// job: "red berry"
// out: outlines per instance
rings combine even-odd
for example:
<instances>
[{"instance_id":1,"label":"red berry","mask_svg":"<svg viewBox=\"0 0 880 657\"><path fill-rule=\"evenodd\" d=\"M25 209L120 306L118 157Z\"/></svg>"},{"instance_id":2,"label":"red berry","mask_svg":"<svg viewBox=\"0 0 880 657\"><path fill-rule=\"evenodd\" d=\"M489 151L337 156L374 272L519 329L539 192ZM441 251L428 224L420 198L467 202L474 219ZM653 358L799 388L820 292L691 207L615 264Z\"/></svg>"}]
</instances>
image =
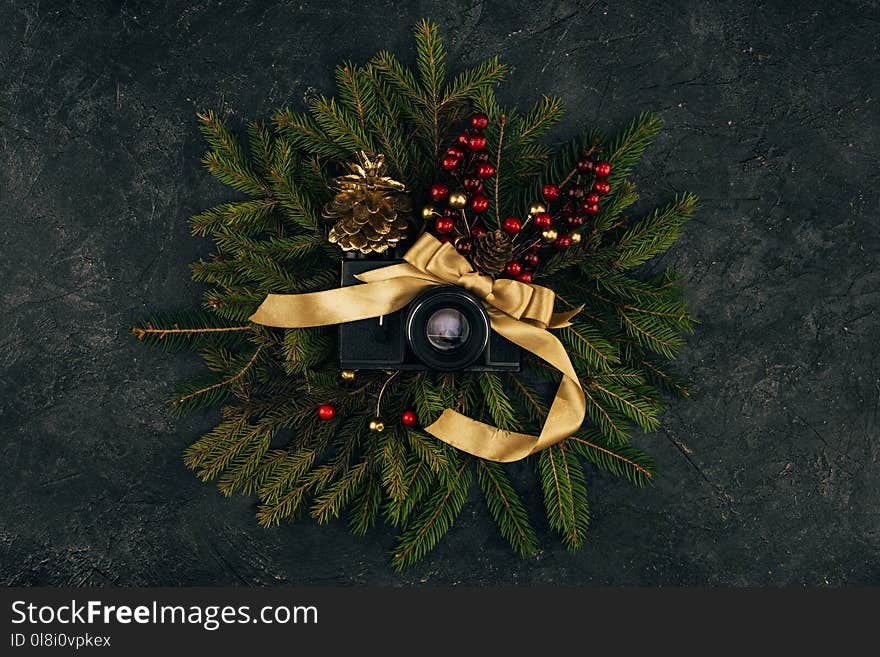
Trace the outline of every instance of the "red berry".
<instances>
[{"instance_id":1,"label":"red berry","mask_svg":"<svg viewBox=\"0 0 880 657\"><path fill-rule=\"evenodd\" d=\"M484 130L488 126L489 118L485 113L477 113L471 117L470 122L472 128L476 130Z\"/></svg>"},{"instance_id":2,"label":"red berry","mask_svg":"<svg viewBox=\"0 0 880 657\"><path fill-rule=\"evenodd\" d=\"M467 255L471 253L473 249L473 244L471 240L463 238L456 241L455 246L458 253L463 255Z\"/></svg>"},{"instance_id":3,"label":"red berry","mask_svg":"<svg viewBox=\"0 0 880 657\"><path fill-rule=\"evenodd\" d=\"M482 135L478 134L470 136L468 140L467 147L472 151L481 151L485 148L486 142L486 138Z\"/></svg>"},{"instance_id":4,"label":"red berry","mask_svg":"<svg viewBox=\"0 0 880 657\"><path fill-rule=\"evenodd\" d=\"M483 162L478 165L477 173L480 178L485 179L490 177L494 175L496 171L495 167L491 164L487 162Z\"/></svg>"},{"instance_id":5,"label":"red berry","mask_svg":"<svg viewBox=\"0 0 880 657\"><path fill-rule=\"evenodd\" d=\"M488 162L490 158L489 153L485 151L481 151L474 154L473 156L473 160L478 163Z\"/></svg>"},{"instance_id":6,"label":"red berry","mask_svg":"<svg viewBox=\"0 0 880 657\"><path fill-rule=\"evenodd\" d=\"M566 235L563 235L558 237L555 243L556 248L560 250L564 250L571 246L572 241L570 236Z\"/></svg>"},{"instance_id":7,"label":"red berry","mask_svg":"<svg viewBox=\"0 0 880 657\"><path fill-rule=\"evenodd\" d=\"M542 194L545 200L549 202L555 201L559 198L560 192L559 187L554 184L547 184L542 187Z\"/></svg>"},{"instance_id":8,"label":"red berry","mask_svg":"<svg viewBox=\"0 0 880 657\"><path fill-rule=\"evenodd\" d=\"M465 151L461 148L457 146L453 146L448 148L446 152L447 155L452 155L460 159L464 157Z\"/></svg>"},{"instance_id":9,"label":"red berry","mask_svg":"<svg viewBox=\"0 0 880 657\"><path fill-rule=\"evenodd\" d=\"M573 185L566 190L567 195L571 198L579 199L584 196L584 191L583 187L577 185Z\"/></svg>"},{"instance_id":10,"label":"red berry","mask_svg":"<svg viewBox=\"0 0 880 657\"><path fill-rule=\"evenodd\" d=\"M442 168L447 171L450 171L458 167L461 159L453 155L448 154L443 157L442 163Z\"/></svg>"},{"instance_id":11,"label":"red berry","mask_svg":"<svg viewBox=\"0 0 880 657\"><path fill-rule=\"evenodd\" d=\"M471 229L471 234L475 237L479 237L487 233L487 229L482 226L474 225Z\"/></svg>"},{"instance_id":12,"label":"red berry","mask_svg":"<svg viewBox=\"0 0 880 657\"><path fill-rule=\"evenodd\" d=\"M418 420L416 413L412 410L407 410L402 413L401 418L402 423L407 426L414 426L417 424Z\"/></svg>"},{"instance_id":13,"label":"red berry","mask_svg":"<svg viewBox=\"0 0 880 657\"><path fill-rule=\"evenodd\" d=\"M609 193L610 189L609 183L605 180L597 180L593 186L593 191L600 195L604 195Z\"/></svg>"},{"instance_id":14,"label":"red berry","mask_svg":"<svg viewBox=\"0 0 880 657\"><path fill-rule=\"evenodd\" d=\"M469 191L473 192L478 190L483 185L480 179L476 177L466 177L463 181L463 186Z\"/></svg>"},{"instance_id":15,"label":"red berry","mask_svg":"<svg viewBox=\"0 0 880 657\"><path fill-rule=\"evenodd\" d=\"M436 220L435 225L437 232L442 234L451 232L454 227L454 220L444 217L442 217Z\"/></svg>"},{"instance_id":16,"label":"red berry","mask_svg":"<svg viewBox=\"0 0 880 657\"><path fill-rule=\"evenodd\" d=\"M531 272L526 271L521 273L516 277L518 281L528 284L532 282L532 276Z\"/></svg>"},{"instance_id":17,"label":"red berry","mask_svg":"<svg viewBox=\"0 0 880 657\"><path fill-rule=\"evenodd\" d=\"M577 165L578 171L582 173L588 173L594 169L594 161L588 156L583 156L578 160Z\"/></svg>"},{"instance_id":18,"label":"red berry","mask_svg":"<svg viewBox=\"0 0 880 657\"><path fill-rule=\"evenodd\" d=\"M593 191L586 196L584 200L586 204L598 204L600 200L600 196Z\"/></svg>"},{"instance_id":19,"label":"red berry","mask_svg":"<svg viewBox=\"0 0 880 657\"><path fill-rule=\"evenodd\" d=\"M330 420L334 418L335 414L335 409L333 405L327 404L323 404L318 407L318 415L321 420Z\"/></svg>"},{"instance_id":20,"label":"red berry","mask_svg":"<svg viewBox=\"0 0 880 657\"><path fill-rule=\"evenodd\" d=\"M430 193L431 197L433 201L438 202L444 199L448 195L449 191L448 186L442 183L436 183L431 186Z\"/></svg>"},{"instance_id":21,"label":"red berry","mask_svg":"<svg viewBox=\"0 0 880 657\"><path fill-rule=\"evenodd\" d=\"M534 269L538 265L539 261L539 257L537 253L527 253L522 256L521 260L526 267L530 269Z\"/></svg>"},{"instance_id":22,"label":"red berry","mask_svg":"<svg viewBox=\"0 0 880 657\"><path fill-rule=\"evenodd\" d=\"M470 136L468 132L464 131L457 136L457 143L464 147L467 147Z\"/></svg>"},{"instance_id":23,"label":"red berry","mask_svg":"<svg viewBox=\"0 0 880 657\"><path fill-rule=\"evenodd\" d=\"M594 169L595 177L604 179L610 174L611 170L611 166L609 162L605 161L600 161L595 164Z\"/></svg>"},{"instance_id":24,"label":"red berry","mask_svg":"<svg viewBox=\"0 0 880 657\"><path fill-rule=\"evenodd\" d=\"M550 228L552 224L552 218L550 214L546 212L536 214L534 220L536 226L542 229Z\"/></svg>"},{"instance_id":25,"label":"red berry","mask_svg":"<svg viewBox=\"0 0 880 657\"><path fill-rule=\"evenodd\" d=\"M597 215L599 211L599 204L584 204L583 209L586 214L593 216Z\"/></svg>"},{"instance_id":26,"label":"red berry","mask_svg":"<svg viewBox=\"0 0 880 657\"><path fill-rule=\"evenodd\" d=\"M489 201L486 197L481 194L476 194L471 200L471 207L474 212L479 214L484 212L488 209L489 205Z\"/></svg>"},{"instance_id":27,"label":"red berry","mask_svg":"<svg viewBox=\"0 0 880 657\"><path fill-rule=\"evenodd\" d=\"M516 261L512 261L506 264L505 271L508 275L515 277L521 274L523 270L522 265Z\"/></svg>"},{"instance_id":28,"label":"red berry","mask_svg":"<svg viewBox=\"0 0 880 657\"><path fill-rule=\"evenodd\" d=\"M506 218L503 223L503 230L510 234L515 234L519 233L522 228L522 222L516 217L511 217Z\"/></svg>"},{"instance_id":29,"label":"red berry","mask_svg":"<svg viewBox=\"0 0 880 657\"><path fill-rule=\"evenodd\" d=\"M583 225L585 220L582 215L575 215L573 214L566 217L566 222L569 226L574 228L579 227Z\"/></svg>"}]
</instances>

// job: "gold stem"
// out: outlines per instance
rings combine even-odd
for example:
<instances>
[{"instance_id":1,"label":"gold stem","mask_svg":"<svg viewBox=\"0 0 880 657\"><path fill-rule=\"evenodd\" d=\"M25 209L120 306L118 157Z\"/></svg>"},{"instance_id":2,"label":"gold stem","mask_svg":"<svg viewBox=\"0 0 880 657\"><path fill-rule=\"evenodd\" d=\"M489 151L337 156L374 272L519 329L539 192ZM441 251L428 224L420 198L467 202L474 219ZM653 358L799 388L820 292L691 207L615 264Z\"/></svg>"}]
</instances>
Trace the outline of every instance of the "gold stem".
<instances>
[{"instance_id":1,"label":"gold stem","mask_svg":"<svg viewBox=\"0 0 880 657\"><path fill-rule=\"evenodd\" d=\"M251 358L242 368L239 372L224 380L185 395L173 401L173 405L177 405L195 396L206 393L219 387L233 383L243 377L245 374L255 362L263 347L259 346Z\"/></svg>"},{"instance_id":2,"label":"gold stem","mask_svg":"<svg viewBox=\"0 0 880 657\"><path fill-rule=\"evenodd\" d=\"M132 332L138 339L142 339L146 334L159 334L161 339L167 334L180 334L184 333L188 334L221 332L240 331L254 329L251 325L228 327L205 328L191 329L181 329L176 324L174 329L156 329L149 323L144 327L132 327Z\"/></svg>"},{"instance_id":3,"label":"gold stem","mask_svg":"<svg viewBox=\"0 0 880 657\"><path fill-rule=\"evenodd\" d=\"M575 167L566 177L559 185L559 190L563 189L571 179L578 171L579 170Z\"/></svg>"},{"instance_id":4,"label":"gold stem","mask_svg":"<svg viewBox=\"0 0 880 657\"><path fill-rule=\"evenodd\" d=\"M494 191L495 199L496 229L501 227L499 203L500 170L501 162L501 155L504 130L506 119L506 115L502 114L500 118L499 135L497 149L495 173L495 187Z\"/></svg>"},{"instance_id":5,"label":"gold stem","mask_svg":"<svg viewBox=\"0 0 880 657\"><path fill-rule=\"evenodd\" d=\"M393 378L394 378L400 373L400 369L391 374L385 382L381 388L377 398L376 411L375 416L380 418L380 410L382 398L384 394L387 387Z\"/></svg>"}]
</instances>

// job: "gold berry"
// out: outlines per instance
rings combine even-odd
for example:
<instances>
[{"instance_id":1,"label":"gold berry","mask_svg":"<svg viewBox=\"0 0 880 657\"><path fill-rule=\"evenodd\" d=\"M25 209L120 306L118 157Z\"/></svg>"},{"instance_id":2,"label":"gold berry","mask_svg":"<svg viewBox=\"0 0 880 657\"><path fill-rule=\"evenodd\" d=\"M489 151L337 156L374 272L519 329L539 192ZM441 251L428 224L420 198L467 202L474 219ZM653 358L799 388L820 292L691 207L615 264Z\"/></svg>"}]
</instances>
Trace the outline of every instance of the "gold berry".
<instances>
[{"instance_id":1,"label":"gold berry","mask_svg":"<svg viewBox=\"0 0 880 657\"><path fill-rule=\"evenodd\" d=\"M370 421L369 426L369 430L376 432L380 432L384 431L385 427L384 423L379 417Z\"/></svg>"},{"instance_id":2,"label":"gold berry","mask_svg":"<svg viewBox=\"0 0 880 657\"><path fill-rule=\"evenodd\" d=\"M340 374L340 378L345 381L351 381L355 380L355 372L350 370L343 370Z\"/></svg>"},{"instance_id":3,"label":"gold berry","mask_svg":"<svg viewBox=\"0 0 880 657\"><path fill-rule=\"evenodd\" d=\"M558 234L557 230L551 228L542 232L542 237L546 242L550 243L554 242L557 238Z\"/></svg>"},{"instance_id":4,"label":"gold berry","mask_svg":"<svg viewBox=\"0 0 880 657\"><path fill-rule=\"evenodd\" d=\"M577 232L575 232L570 235L571 243L573 244L577 244L581 242L581 233Z\"/></svg>"},{"instance_id":5,"label":"gold berry","mask_svg":"<svg viewBox=\"0 0 880 657\"><path fill-rule=\"evenodd\" d=\"M422 210L422 215L423 219L428 220L437 213L435 208L431 205L425 205Z\"/></svg>"},{"instance_id":6,"label":"gold berry","mask_svg":"<svg viewBox=\"0 0 880 657\"><path fill-rule=\"evenodd\" d=\"M467 197L464 193L456 192L449 195L448 202L451 207L457 209L463 208L467 203Z\"/></svg>"},{"instance_id":7,"label":"gold berry","mask_svg":"<svg viewBox=\"0 0 880 657\"><path fill-rule=\"evenodd\" d=\"M539 202L534 202L529 207L529 215L535 215L541 213L546 212L546 206Z\"/></svg>"}]
</instances>

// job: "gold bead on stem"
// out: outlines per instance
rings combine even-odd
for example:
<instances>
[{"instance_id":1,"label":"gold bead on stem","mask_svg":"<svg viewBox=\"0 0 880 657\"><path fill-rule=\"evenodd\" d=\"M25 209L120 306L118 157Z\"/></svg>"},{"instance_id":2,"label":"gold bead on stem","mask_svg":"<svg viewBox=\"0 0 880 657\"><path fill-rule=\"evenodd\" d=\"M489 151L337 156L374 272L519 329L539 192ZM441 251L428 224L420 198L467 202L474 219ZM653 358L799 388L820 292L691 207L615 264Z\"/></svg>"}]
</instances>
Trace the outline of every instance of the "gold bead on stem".
<instances>
[{"instance_id":1,"label":"gold bead on stem","mask_svg":"<svg viewBox=\"0 0 880 657\"><path fill-rule=\"evenodd\" d=\"M457 209L463 208L467 203L467 197L464 193L460 192L455 192L450 194L448 200L450 207Z\"/></svg>"},{"instance_id":2,"label":"gold bead on stem","mask_svg":"<svg viewBox=\"0 0 880 657\"><path fill-rule=\"evenodd\" d=\"M532 216L541 213L546 212L546 206L539 202L533 202L529 207L528 213Z\"/></svg>"}]
</instances>

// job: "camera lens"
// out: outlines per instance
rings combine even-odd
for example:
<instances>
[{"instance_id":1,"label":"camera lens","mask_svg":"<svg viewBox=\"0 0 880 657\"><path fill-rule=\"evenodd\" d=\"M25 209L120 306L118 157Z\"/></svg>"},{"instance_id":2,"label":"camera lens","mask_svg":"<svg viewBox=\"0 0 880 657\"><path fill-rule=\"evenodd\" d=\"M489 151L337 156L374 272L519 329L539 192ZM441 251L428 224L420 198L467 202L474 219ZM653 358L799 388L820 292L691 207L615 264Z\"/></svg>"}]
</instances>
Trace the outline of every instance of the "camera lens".
<instances>
[{"instance_id":1,"label":"camera lens","mask_svg":"<svg viewBox=\"0 0 880 657\"><path fill-rule=\"evenodd\" d=\"M464 314L454 308L443 308L434 312L426 322L426 336L431 346L441 352L448 352L461 348L468 340L470 333L470 325Z\"/></svg>"},{"instance_id":2,"label":"camera lens","mask_svg":"<svg viewBox=\"0 0 880 657\"><path fill-rule=\"evenodd\" d=\"M411 352L422 364L431 369L442 371L452 371L464 369L474 364L484 353L489 340L490 326L488 316L480 301L470 293L458 287L446 286L425 292L411 303L405 325L406 338Z\"/></svg>"}]
</instances>

